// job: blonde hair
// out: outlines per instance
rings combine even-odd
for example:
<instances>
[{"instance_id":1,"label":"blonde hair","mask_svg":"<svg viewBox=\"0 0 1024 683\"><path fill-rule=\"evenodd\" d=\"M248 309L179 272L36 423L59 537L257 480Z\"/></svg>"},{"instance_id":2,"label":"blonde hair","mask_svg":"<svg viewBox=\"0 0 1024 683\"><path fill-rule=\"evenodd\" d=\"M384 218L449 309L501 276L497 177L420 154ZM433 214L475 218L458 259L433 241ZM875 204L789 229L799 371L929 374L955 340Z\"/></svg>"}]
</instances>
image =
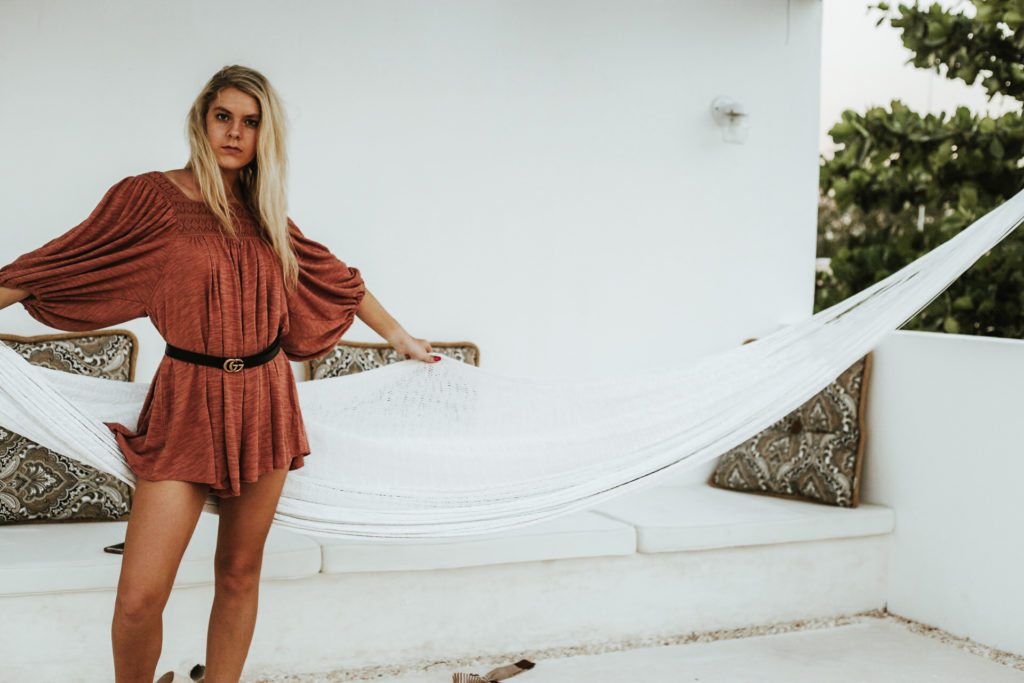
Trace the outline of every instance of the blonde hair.
<instances>
[{"instance_id":1,"label":"blonde hair","mask_svg":"<svg viewBox=\"0 0 1024 683\"><path fill-rule=\"evenodd\" d=\"M230 206L219 166L207 136L206 118L209 107L220 91L226 88L235 88L255 98L259 104L260 115L255 158L239 172L240 199L256 219L261 229L263 238L270 244L280 261L286 287L294 287L298 279L298 263L290 242L287 215L287 186L286 123L283 106L274 89L263 75L248 67L233 65L224 67L211 77L192 105L187 118L187 134L190 146L190 158L185 168L193 171L204 201L220 223L225 234L233 239L236 235L232 220Z\"/></svg>"}]
</instances>

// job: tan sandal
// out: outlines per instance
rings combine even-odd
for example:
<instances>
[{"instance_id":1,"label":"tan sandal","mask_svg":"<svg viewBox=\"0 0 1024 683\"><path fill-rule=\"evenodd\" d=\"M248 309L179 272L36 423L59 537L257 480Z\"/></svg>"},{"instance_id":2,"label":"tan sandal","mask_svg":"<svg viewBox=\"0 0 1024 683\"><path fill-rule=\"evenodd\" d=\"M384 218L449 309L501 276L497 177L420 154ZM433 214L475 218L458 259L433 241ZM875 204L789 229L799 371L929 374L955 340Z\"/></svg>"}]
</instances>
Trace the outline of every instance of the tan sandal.
<instances>
[{"instance_id":1,"label":"tan sandal","mask_svg":"<svg viewBox=\"0 0 1024 683\"><path fill-rule=\"evenodd\" d=\"M504 666L495 669L481 676L474 673L454 673L452 679L454 683L494 683L498 681L503 681L533 668L535 664L529 660L523 659L513 664Z\"/></svg>"},{"instance_id":2,"label":"tan sandal","mask_svg":"<svg viewBox=\"0 0 1024 683\"><path fill-rule=\"evenodd\" d=\"M187 677L170 670L154 682L156 683L205 683L205 666L201 664L196 664L190 671Z\"/></svg>"},{"instance_id":3,"label":"tan sandal","mask_svg":"<svg viewBox=\"0 0 1024 683\"><path fill-rule=\"evenodd\" d=\"M158 679L154 683L193 683L189 678L181 675L173 671L168 671Z\"/></svg>"}]
</instances>

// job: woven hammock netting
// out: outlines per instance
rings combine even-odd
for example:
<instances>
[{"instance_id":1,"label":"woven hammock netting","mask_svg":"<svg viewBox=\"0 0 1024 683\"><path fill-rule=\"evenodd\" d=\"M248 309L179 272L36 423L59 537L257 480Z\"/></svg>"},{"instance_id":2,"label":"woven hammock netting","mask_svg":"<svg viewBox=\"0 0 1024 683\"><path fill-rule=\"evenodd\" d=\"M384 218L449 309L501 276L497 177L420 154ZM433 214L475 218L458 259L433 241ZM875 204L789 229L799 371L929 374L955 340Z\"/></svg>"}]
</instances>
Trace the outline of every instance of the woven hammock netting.
<instances>
[{"instance_id":1,"label":"woven hammock netting","mask_svg":"<svg viewBox=\"0 0 1024 683\"><path fill-rule=\"evenodd\" d=\"M1023 190L936 248L885 279L834 306L756 341L679 366L588 380L525 379L503 376L446 358L435 364L409 360L355 375L299 383L300 404L312 452L302 468L289 472L273 523L308 534L402 543L508 530L595 506L612 498L657 483L714 458L750 438L801 405L928 304L972 264L1024 221ZM84 377L33 366L0 343L0 425L53 450L134 484L135 478L104 421L134 427L149 385ZM210 495L205 510L216 513L217 499Z\"/></svg>"}]
</instances>

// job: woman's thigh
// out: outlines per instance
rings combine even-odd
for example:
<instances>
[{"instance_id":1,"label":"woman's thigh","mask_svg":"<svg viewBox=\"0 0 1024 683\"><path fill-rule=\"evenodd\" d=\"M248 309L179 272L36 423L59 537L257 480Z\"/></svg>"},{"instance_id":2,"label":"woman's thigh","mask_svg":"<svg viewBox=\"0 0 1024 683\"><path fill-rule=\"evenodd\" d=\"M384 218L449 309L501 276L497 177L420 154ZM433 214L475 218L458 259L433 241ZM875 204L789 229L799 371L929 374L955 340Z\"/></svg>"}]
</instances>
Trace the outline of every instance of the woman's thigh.
<instances>
[{"instance_id":1,"label":"woman's thigh","mask_svg":"<svg viewBox=\"0 0 1024 683\"><path fill-rule=\"evenodd\" d=\"M219 581L235 579L245 581L258 576L265 542L273 519L288 470L278 469L265 473L255 482L241 484L240 495L228 498L222 498L219 502L219 524L215 566Z\"/></svg>"},{"instance_id":2,"label":"woman's thigh","mask_svg":"<svg viewBox=\"0 0 1024 683\"><path fill-rule=\"evenodd\" d=\"M118 587L118 600L127 611L151 611L162 608L169 594L183 554L193 533L209 489L209 485L178 481L153 481L137 478L126 535Z\"/></svg>"}]
</instances>

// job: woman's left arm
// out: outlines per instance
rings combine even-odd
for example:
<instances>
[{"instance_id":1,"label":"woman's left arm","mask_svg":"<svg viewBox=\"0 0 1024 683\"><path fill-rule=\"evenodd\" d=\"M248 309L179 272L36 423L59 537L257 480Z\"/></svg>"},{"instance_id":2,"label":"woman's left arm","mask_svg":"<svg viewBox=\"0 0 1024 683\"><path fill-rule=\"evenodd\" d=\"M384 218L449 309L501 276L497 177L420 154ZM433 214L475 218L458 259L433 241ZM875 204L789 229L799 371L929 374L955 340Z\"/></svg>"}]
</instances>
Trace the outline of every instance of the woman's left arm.
<instances>
[{"instance_id":1,"label":"woman's left arm","mask_svg":"<svg viewBox=\"0 0 1024 683\"><path fill-rule=\"evenodd\" d=\"M384 339L399 353L407 359L414 359L426 362L437 362L441 357L432 354L431 346L427 340L414 338L387 312L367 288L355 314L368 326Z\"/></svg>"}]
</instances>

